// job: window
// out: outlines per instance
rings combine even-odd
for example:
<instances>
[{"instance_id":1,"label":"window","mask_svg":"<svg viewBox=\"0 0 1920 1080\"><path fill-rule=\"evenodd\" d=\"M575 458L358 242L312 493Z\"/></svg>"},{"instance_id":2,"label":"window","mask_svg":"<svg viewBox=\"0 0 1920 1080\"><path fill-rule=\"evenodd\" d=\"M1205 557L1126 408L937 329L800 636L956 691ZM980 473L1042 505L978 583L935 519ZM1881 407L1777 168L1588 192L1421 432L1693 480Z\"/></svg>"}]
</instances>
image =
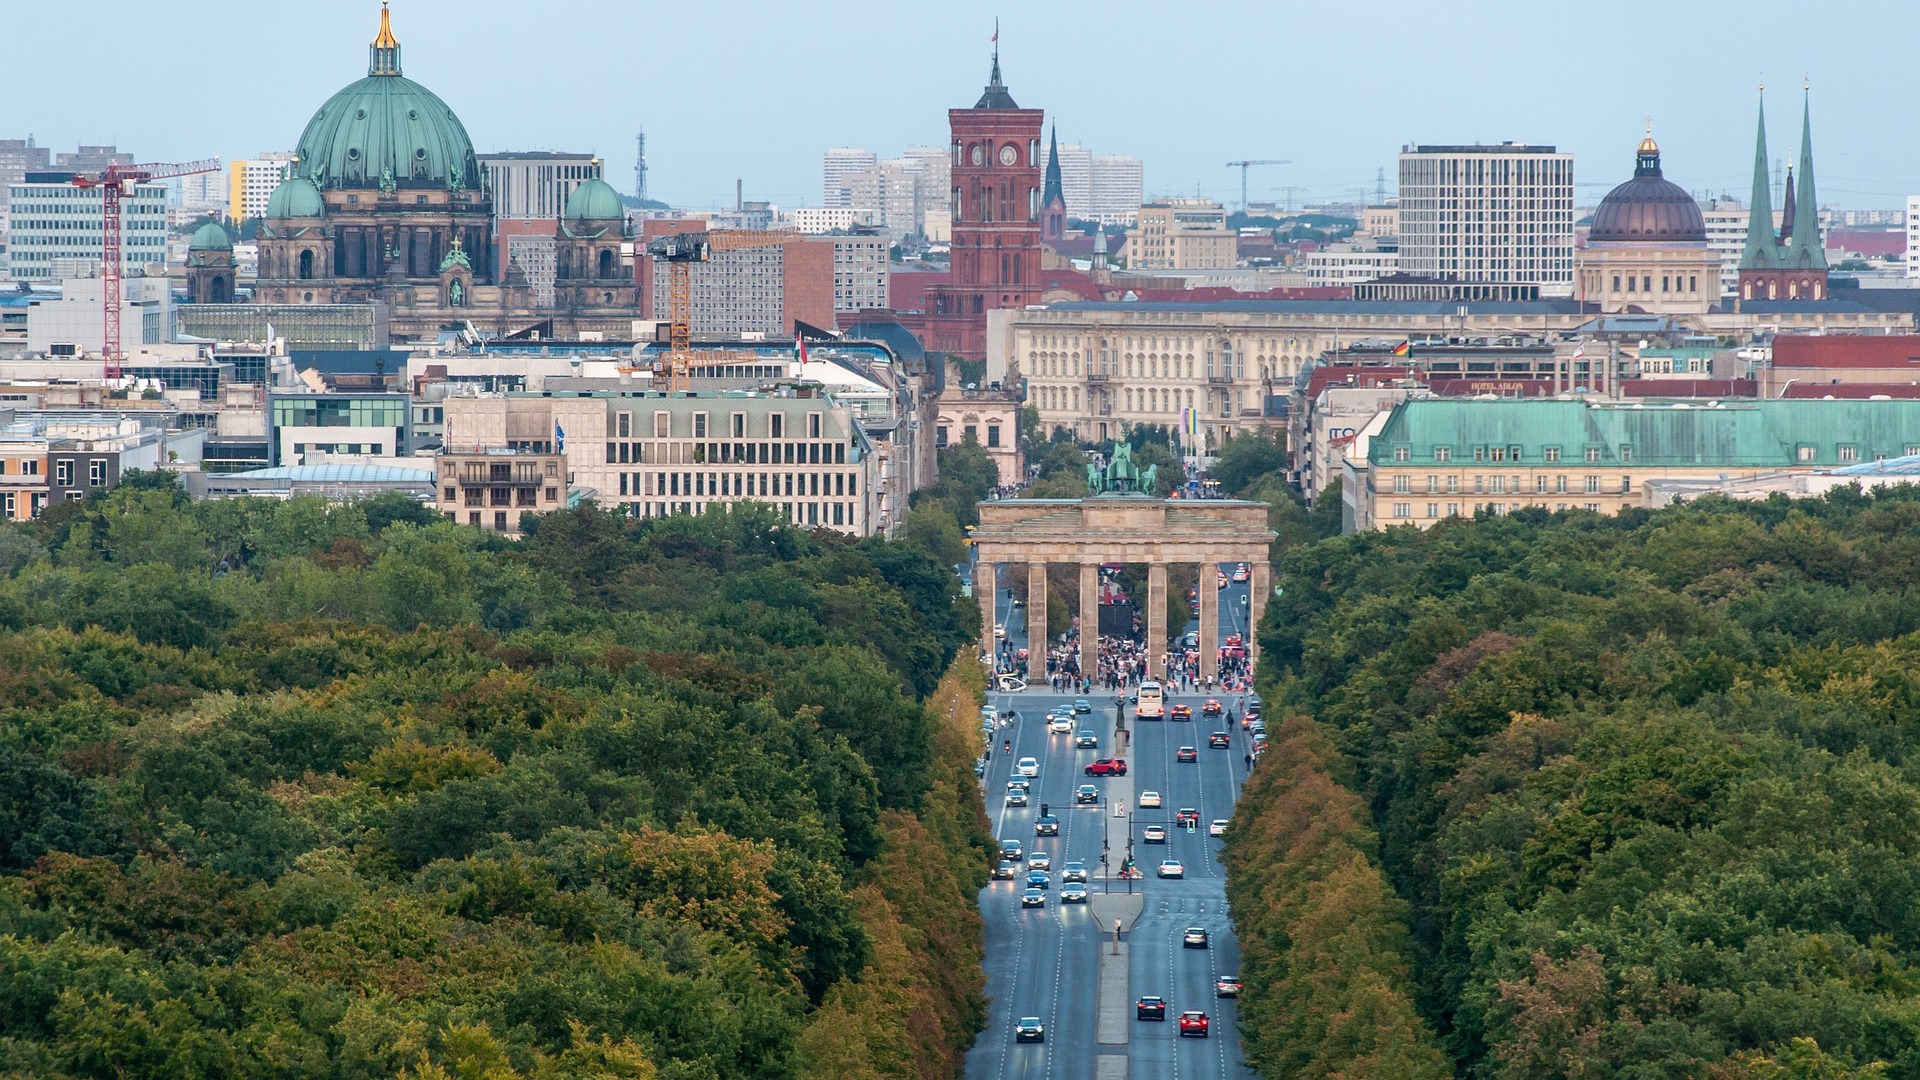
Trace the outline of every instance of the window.
<instances>
[{"instance_id":1,"label":"window","mask_svg":"<svg viewBox=\"0 0 1920 1080\"><path fill-rule=\"evenodd\" d=\"M632 416L630 412L622 411L617 414L616 427L616 436L623 439L632 437Z\"/></svg>"},{"instance_id":2,"label":"window","mask_svg":"<svg viewBox=\"0 0 1920 1080\"><path fill-rule=\"evenodd\" d=\"M1543 454L1544 461L1548 463L1558 463L1561 459L1561 450L1557 447L1549 447L1544 449Z\"/></svg>"},{"instance_id":3,"label":"window","mask_svg":"<svg viewBox=\"0 0 1920 1080\"><path fill-rule=\"evenodd\" d=\"M1429 474L1426 478L1426 492L1431 493L1437 493L1439 489L1438 483L1439 477L1433 474Z\"/></svg>"},{"instance_id":4,"label":"window","mask_svg":"<svg viewBox=\"0 0 1920 1080\"><path fill-rule=\"evenodd\" d=\"M746 434L746 417L744 412L733 412L730 418L730 430L732 438L744 438Z\"/></svg>"},{"instance_id":5,"label":"window","mask_svg":"<svg viewBox=\"0 0 1920 1080\"><path fill-rule=\"evenodd\" d=\"M100 487L106 483L106 462L102 460L93 460L88 463L89 481L89 487Z\"/></svg>"},{"instance_id":6,"label":"window","mask_svg":"<svg viewBox=\"0 0 1920 1080\"><path fill-rule=\"evenodd\" d=\"M1436 518L1438 515L1438 503L1428 503L1426 506L1426 516L1429 518Z\"/></svg>"},{"instance_id":7,"label":"window","mask_svg":"<svg viewBox=\"0 0 1920 1080\"><path fill-rule=\"evenodd\" d=\"M1849 445L1843 445L1838 448L1838 460L1844 463L1850 463L1858 460L1858 452L1857 447Z\"/></svg>"},{"instance_id":8,"label":"window","mask_svg":"<svg viewBox=\"0 0 1920 1080\"><path fill-rule=\"evenodd\" d=\"M1409 503L1394 503L1392 508L1393 512L1393 517L1402 519L1411 517L1411 507Z\"/></svg>"},{"instance_id":9,"label":"window","mask_svg":"<svg viewBox=\"0 0 1920 1080\"><path fill-rule=\"evenodd\" d=\"M822 437L822 414L817 412L810 412L807 417L808 423L808 430L807 439L818 439Z\"/></svg>"},{"instance_id":10,"label":"window","mask_svg":"<svg viewBox=\"0 0 1920 1080\"><path fill-rule=\"evenodd\" d=\"M706 411L693 412L693 437L697 439L705 439L708 435L708 425L709 415Z\"/></svg>"},{"instance_id":11,"label":"window","mask_svg":"<svg viewBox=\"0 0 1920 1080\"><path fill-rule=\"evenodd\" d=\"M1601 448L1597 447L1587 447L1585 450L1585 461L1589 463L1597 462L1601 460Z\"/></svg>"},{"instance_id":12,"label":"window","mask_svg":"<svg viewBox=\"0 0 1920 1080\"><path fill-rule=\"evenodd\" d=\"M1522 459L1521 448L1518 446L1513 446L1509 448L1509 456L1510 460L1517 462Z\"/></svg>"},{"instance_id":13,"label":"window","mask_svg":"<svg viewBox=\"0 0 1920 1080\"><path fill-rule=\"evenodd\" d=\"M1567 493L1568 489L1568 477L1564 475L1558 475L1555 480L1555 492L1561 494Z\"/></svg>"},{"instance_id":14,"label":"window","mask_svg":"<svg viewBox=\"0 0 1920 1080\"><path fill-rule=\"evenodd\" d=\"M996 448L1001 446L1001 426L997 424L989 424L987 430L987 446L991 448Z\"/></svg>"},{"instance_id":15,"label":"window","mask_svg":"<svg viewBox=\"0 0 1920 1080\"><path fill-rule=\"evenodd\" d=\"M1410 492L1410 477L1404 474L1393 476L1393 491L1397 494L1404 494Z\"/></svg>"},{"instance_id":16,"label":"window","mask_svg":"<svg viewBox=\"0 0 1920 1080\"><path fill-rule=\"evenodd\" d=\"M1624 463L1632 461L1632 447L1629 445L1622 445L1619 449L1619 453L1620 461Z\"/></svg>"},{"instance_id":17,"label":"window","mask_svg":"<svg viewBox=\"0 0 1920 1080\"><path fill-rule=\"evenodd\" d=\"M1434 461L1437 463L1445 463L1450 461L1450 447L1436 447L1434 450Z\"/></svg>"},{"instance_id":18,"label":"window","mask_svg":"<svg viewBox=\"0 0 1920 1080\"><path fill-rule=\"evenodd\" d=\"M1492 447L1489 453L1491 462L1503 462L1505 459L1505 448L1501 447Z\"/></svg>"},{"instance_id":19,"label":"window","mask_svg":"<svg viewBox=\"0 0 1920 1080\"><path fill-rule=\"evenodd\" d=\"M669 438L671 434L671 414L666 411L655 411L654 416L654 438L659 439Z\"/></svg>"},{"instance_id":20,"label":"window","mask_svg":"<svg viewBox=\"0 0 1920 1080\"><path fill-rule=\"evenodd\" d=\"M1476 463L1485 462L1486 451L1484 447L1475 446L1474 451L1474 460Z\"/></svg>"},{"instance_id":21,"label":"window","mask_svg":"<svg viewBox=\"0 0 1920 1080\"><path fill-rule=\"evenodd\" d=\"M769 437L775 439L784 438L784 413L776 412L769 415Z\"/></svg>"},{"instance_id":22,"label":"window","mask_svg":"<svg viewBox=\"0 0 1920 1080\"><path fill-rule=\"evenodd\" d=\"M1549 478L1543 474L1535 477L1535 489L1536 493L1544 494L1549 492Z\"/></svg>"},{"instance_id":23,"label":"window","mask_svg":"<svg viewBox=\"0 0 1920 1080\"><path fill-rule=\"evenodd\" d=\"M63 487L71 487L73 483L73 462L69 459L64 459L55 462L55 477L57 485Z\"/></svg>"},{"instance_id":24,"label":"window","mask_svg":"<svg viewBox=\"0 0 1920 1080\"><path fill-rule=\"evenodd\" d=\"M1631 477L1627 475L1623 475L1621 479L1621 492L1624 494L1631 492Z\"/></svg>"},{"instance_id":25,"label":"window","mask_svg":"<svg viewBox=\"0 0 1920 1080\"><path fill-rule=\"evenodd\" d=\"M1797 447L1797 460L1802 463L1809 463L1816 461L1816 447L1803 444Z\"/></svg>"},{"instance_id":26,"label":"window","mask_svg":"<svg viewBox=\"0 0 1920 1080\"><path fill-rule=\"evenodd\" d=\"M1394 447L1394 455L1393 460L1396 462L1406 462L1410 461L1410 448L1404 446Z\"/></svg>"},{"instance_id":27,"label":"window","mask_svg":"<svg viewBox=\"0 0 1920 1080\"><path fill-rule=\"evenodd\" d=\"M1590 494L1601 492L1601 478L1597 475L1588 475L1585 479L1585 491Z\"/></svg>"}]
</instances>

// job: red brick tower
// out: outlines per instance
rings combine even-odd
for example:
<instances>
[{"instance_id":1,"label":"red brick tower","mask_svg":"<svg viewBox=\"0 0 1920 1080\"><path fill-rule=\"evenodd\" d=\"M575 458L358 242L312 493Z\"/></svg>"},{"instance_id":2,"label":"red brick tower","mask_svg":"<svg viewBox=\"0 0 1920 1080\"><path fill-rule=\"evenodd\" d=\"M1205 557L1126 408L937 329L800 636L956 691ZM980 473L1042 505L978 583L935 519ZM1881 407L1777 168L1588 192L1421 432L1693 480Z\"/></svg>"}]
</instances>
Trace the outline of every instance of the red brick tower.
<instances>
[{"instance_id":1,"label":"red brick tower","mask_svg":"<svg viewBox=\"0 0 1920 1080\"><path fill-rule=\"evenodd\" d=\"M952 196L951 282L928 289L927 348L969 359L984 359L986 352L986 311L1021 307L1039 301L1041 260L1040 229L1042 176L1041 144L1044 110L1018 108L1002 81L996 45L990 82L973 109L950 109Z\"/></svg>"}]
</instances>

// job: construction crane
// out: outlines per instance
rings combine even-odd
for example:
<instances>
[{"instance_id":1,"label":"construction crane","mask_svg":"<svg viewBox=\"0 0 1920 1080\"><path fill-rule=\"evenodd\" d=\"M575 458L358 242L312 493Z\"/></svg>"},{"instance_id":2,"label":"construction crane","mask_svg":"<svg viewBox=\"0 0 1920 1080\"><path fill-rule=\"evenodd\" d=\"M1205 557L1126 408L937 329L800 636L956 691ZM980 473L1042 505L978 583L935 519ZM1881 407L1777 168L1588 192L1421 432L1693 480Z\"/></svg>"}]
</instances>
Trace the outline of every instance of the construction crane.
<instances>
[{"instance_id":1,"label":"construction crane","mask_svg":"<svg viewBox=\"0 0 1920 1080\"><path fill-rule=\"evenodd\" d=\"M716 230L676 234L654 240L648 245L648 254L667 263L669 270L669 349L664 358L655 364L655 377L666 376L668 391L684 392L690 390L691 368L739 362L737 355L716 351L694 351L691 347L691 268L693 263L710 261L713 253L784 245L802 239L798 230L780 229L776 230Z\"/></svg>"},{"instance_id":2,"label":"construction crane","mask_svg":"<svg viewBox=\"0 0 1920 1080\"><path fill-rule=\"evenodd\" d=\"M1282 159L1278 160L1244 160L1227 162L1227 168L1240 168L1242 175L1241 179L1242 195L1242 214L1248 213L1248 171L1251 166L1287 165L1292 164L1291 160Z\"/></svg>"},{"instance_id":3,"label":"construction crane","mask_svg":"<svg viewBox=\"0 0 1920 1080\"><path fill-rule=\"evenodd\" d=\"M73 176L72 186L84 189L100 188L103 198L103 255L102 262L104 333L103 350L105 379L111 383L121 377L121 285L123 260L121 202L123 196L132 195L139 182L219 171L219 161L209 159L182 164L146 164L130 166L112 165L102 173Z\"/></svg>"}]
</instances>

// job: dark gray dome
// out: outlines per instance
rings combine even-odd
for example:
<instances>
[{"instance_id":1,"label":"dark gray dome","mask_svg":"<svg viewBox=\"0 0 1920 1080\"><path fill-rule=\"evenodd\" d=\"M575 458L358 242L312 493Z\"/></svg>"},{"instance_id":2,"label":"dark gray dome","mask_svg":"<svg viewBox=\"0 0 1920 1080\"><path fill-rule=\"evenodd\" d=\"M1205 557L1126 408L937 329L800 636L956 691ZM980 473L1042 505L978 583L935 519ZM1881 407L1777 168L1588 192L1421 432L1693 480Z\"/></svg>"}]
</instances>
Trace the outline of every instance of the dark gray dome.
<instances>
[{"instance_id":1,"label":"dark gray dome","mask_svg":"<svg viewBox=\"0 0 1920 1080\"><path fill-rule=\"evenodd\" d=\"M1705 244L1707 238L1703 216L1694 197L1662 176L1658 146L1649 135L1640 145L1635 176L1612 190L1601 203L1593 216L1588 236L1589 243Z\"/></svg>"}]
</instances>

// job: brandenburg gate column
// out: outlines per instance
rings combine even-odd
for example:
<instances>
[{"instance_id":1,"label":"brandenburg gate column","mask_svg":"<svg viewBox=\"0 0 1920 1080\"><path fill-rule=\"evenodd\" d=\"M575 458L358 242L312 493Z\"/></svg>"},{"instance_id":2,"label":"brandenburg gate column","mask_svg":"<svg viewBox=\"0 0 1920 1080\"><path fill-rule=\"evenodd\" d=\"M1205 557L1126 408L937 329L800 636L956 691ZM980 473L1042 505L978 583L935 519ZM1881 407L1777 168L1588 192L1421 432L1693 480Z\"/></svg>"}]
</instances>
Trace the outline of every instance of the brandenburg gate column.
<instances>
[{"instance_id":1,"label":"brandenburg gate column","mask_svg":"<svg viewBox=\"0 0 1920 1080\"><path fill-rule=\"evenodd\" d=\"M1271 568L1266 553L1262 552L1257 558L1250 560L1249 613L1249 630L1246 640L1246 648L1250 663L1258 658L1258 630L1267 600L1272 591Z\"/></svg>"},{"instance_id":2,"label":"brandenburg gate column","mask_svg":"<svg viewBox=\"0 0 1920 1080\"><path fill-rule=\"evenodd\" d=\"M1146 644L1148 672L1153 679L1162 679L1165 675L1165 667L1161 659L1167 649L1167 632L1166 621L1168 580L1166 563L1154 562L1149 564L1147 597Z\"/></svg>"},{"instance_id":3,"label":"brandenburg gate column","mask_svg":"<svg viewBox=\"0 0 1920 1080\"><path fill-rule=\"evenodd\" d=\"M1080 599L1080 669L1082 678L1092 680L1096 678L1098 669L1099 613L1099 565L1090 563L1080 565L1079 595Z\"/></svg>"},{"instance_id":4,"label":"brandenburg gate column","mask_svg":"<svg viewBox=\"0 0 1920 1080\"><path fill-rule=\"evenodd\" d=\"M988 557L980 556L975 563L973 572L974 596L980 605L982 618L981 650L991 661L997 656L997 643L994 632L997 582L995 565Z\"/></svg>"},{"instance_id":5,"label":"brandenburg gate column","mask_svg":"<svg viewBox=\"0 0 1920 1080\"><path fill-rule=\"evenodd\" d=\"M1042 562L1030 562L1028 568L1028 595L1027 599L1028 683L1035 687L1045 685L1048 677L1047 664L1049 638L1047 630L1047 602L1048 594L1047 565Z\"/></svg>"},{"instance_id":6,"label":"brandenburg gate column","mask_svg":"<svg viewBox=\"0 0 1920 1080\"><path fill-rule=\"evenodd\" d=\"M1218 675L1219 625L1219 590L1217 586L1218 564L1209 560L1199 566L1196 586L1198 594L1198 635L1199 673L1202 678Z\"/></svg>"}]
</instances>

